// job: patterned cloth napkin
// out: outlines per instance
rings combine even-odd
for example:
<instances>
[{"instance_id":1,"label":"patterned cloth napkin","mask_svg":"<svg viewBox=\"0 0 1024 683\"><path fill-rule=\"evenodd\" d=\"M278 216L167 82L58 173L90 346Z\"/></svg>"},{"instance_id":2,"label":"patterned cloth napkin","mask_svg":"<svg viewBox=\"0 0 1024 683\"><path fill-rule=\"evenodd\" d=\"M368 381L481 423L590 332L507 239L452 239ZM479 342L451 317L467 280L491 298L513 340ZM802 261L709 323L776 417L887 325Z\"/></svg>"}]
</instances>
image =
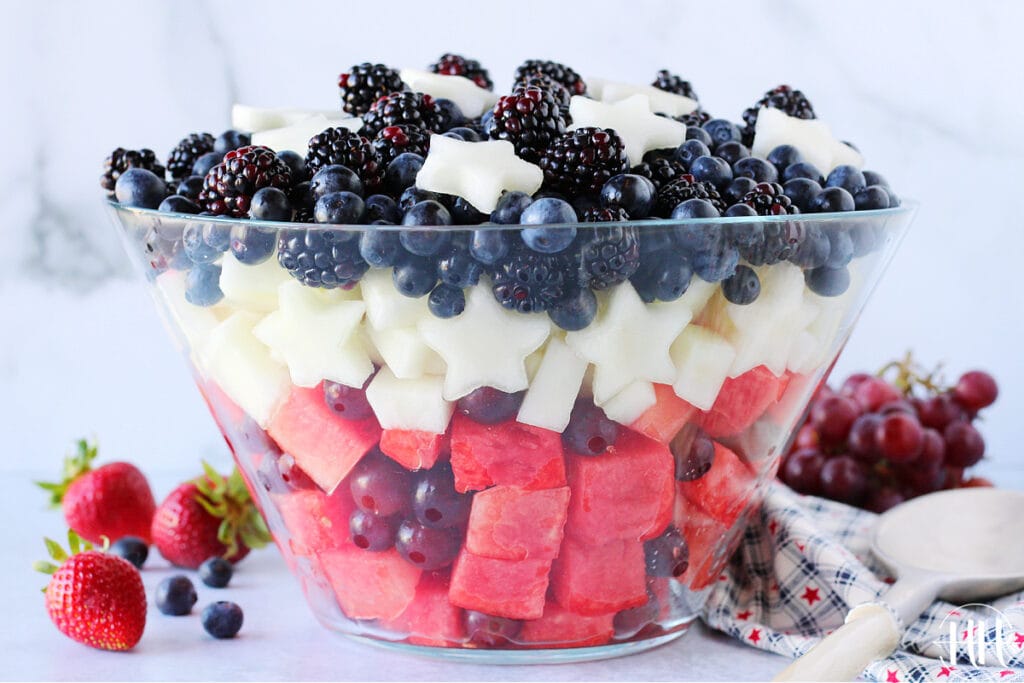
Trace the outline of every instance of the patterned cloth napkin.
<instances>
[{"instance_id":1,"label":"patterned cloth napkin","mask_svg":"<svg viewBox=\"0 0 1024 683\"><path fill-rule=\"evenodd\" d=\"M745 533L741 545L712 591L703 615L709 625L755 647L791 657L799 657L843 622L848 610L859 604L876 600L893 580L870 554L870 531L877 515L820 498L799 495L775 482ZM896 683L923 681L1024 681L1024 592L997 599L989 605L956 605L938 600L906 631L899 650L887 659L872 663L861 675L868 680ZM958 658L950 661L950 627L957 635ZM1015 534L1007 543L1020 543L1023 539Z\"/></svg>"}]
</instances>

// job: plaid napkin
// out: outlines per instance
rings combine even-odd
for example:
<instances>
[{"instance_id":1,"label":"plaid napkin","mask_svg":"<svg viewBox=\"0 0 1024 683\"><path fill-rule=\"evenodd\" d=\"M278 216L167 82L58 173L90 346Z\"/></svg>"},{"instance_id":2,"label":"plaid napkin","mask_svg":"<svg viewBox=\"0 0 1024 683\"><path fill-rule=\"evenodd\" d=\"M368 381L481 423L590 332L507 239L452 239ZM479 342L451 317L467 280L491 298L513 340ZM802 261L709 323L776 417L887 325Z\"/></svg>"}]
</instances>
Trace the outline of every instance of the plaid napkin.
<instances>
[{"instance_id":1,"label":"plaid napkin","mask_svg":"<svg viewBox=\"0 0 1024 683\"><path fill-rule=\"evenodd\" d=\"M861 603L875 601L893 580L870 554L870 531L877 515L827 500L796 494L782 484L772 484L762 507L747 529L740 547L712 590L703 616L709 625L755 647L791 657L801 656L827 634L842 624L849 609ZM872 663L862 674L867 680L893 682L940 681L1024 681L1024 592L1000 598L989 605L955 605L939 600L906 630L899 650L887 659ZM957 638L958 660L951 663L950 650L951 624ZM1022 542L1016 536L1006 542Z\"/></svg>"}]
</instances>

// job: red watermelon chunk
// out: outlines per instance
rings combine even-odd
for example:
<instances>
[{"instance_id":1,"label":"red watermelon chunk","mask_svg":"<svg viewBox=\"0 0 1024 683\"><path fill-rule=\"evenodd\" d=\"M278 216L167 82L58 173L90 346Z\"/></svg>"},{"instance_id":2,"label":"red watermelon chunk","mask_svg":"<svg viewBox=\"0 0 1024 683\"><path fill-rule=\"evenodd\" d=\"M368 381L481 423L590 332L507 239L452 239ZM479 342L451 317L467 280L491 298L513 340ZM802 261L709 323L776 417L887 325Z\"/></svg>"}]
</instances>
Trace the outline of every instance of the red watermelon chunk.
<instances>
[{"instance_id":1,"label":"red watermelon chunk","mask_svg":"<svg viewBox=\"0 0 1024 683\"><path fill-rule=\"evenodd\" d=\"M455 478L456 489L461 492L483 489L493 485L515 486L532 490L562 487L566 482L561 436L556 432L524 424L511 420L493 425L480 424L463 415L456 414L452 420L451 441L451 463Z\"/></svg>"},{"instance_id":2,"label":"red watermelon chunk","mask_svg":"<svg viewBox=\"0 0 1024 683\"><path fill-rule=\"evenodd\" d=\"M580 615L601 615L645 604L648 599L646 585L644 550L641 542L637 540L613 540L600 545L567 538L563 544L558 558L552 566L551 581L554 596L559 605Z\"/></svg>"},{"instance_id":3,"label":"red watermelon chunk","mask_svg":"<svg viewBox=\"0 0 1024 683\"><path fill-rule=\"evenodd\" d=\"M676 395L672 387L665 384L654 384L656 403L645 411L641 416L634 421L630 428L664 444L668 444L675 436L690 420L698 417L699 413L698 409Z\"/></svg>"},{"instance_id":4,"label":"red watermelon chunk","mask_svg":"<svg viewBox=\"0 0 1024 683\"><path fill-rule=\"evenodd\" d=\"M414 599L398 617L382 624L385 628L409 634L408 642L419 645L439 647L456 647L466 636L462 609L451 604L448 597L448 580L446 575L432 573L424 573L416 589Z\"/></svg>"},{"instance_id":5,"label":"red watermelon chunk","mask_svg":"<svg viewBox=\"0 0 1024 683\"><path fill-rule=\"evenodd\" d=\"M435 464L441 451L444 435L412 430L392 430L383 430L379 447L382 452L409 470L429 469Z\"/></svg>"},{"instance_id":6,"label":"red watermelon chunk","mask_svg":"<svg viewBox=\"0 0 1024 683\"><path fill-rule=\"evenodd\" d=\"M474 495L466 535L466 550L478 556L510 560L552 560L558 555L565 525L570 494L568 487L530 491L515 487L495 486Z\"/></svg>"},{"instance_id":7,"label":"red watermelon chunk","mask_svg":"<svg viewBox=\"0 0 1024 683\"><path fill-rule=\"evenodd\" d=\"M480 557L463 550L457 558L453 566L449 589L449 600L453 605L511 619L536 619L542 615L549 578L551 560L521 560L515 561Z\"/></svg>"},{"instance_id":8,"label":"red watermelon chunk","mask_svg":"<svg viewBox=\"0 0 1024 683\"><path fill-rule=\"evenodd\" d=\"M736 520L750 498L755 482L754 474L733 452L719 443L715 443L715 454L712 467L704 476L692 481L678 483L679 491L686 499L702 509L712 517L726 526L731 526Z\"/></svg>"},{"instance_id":9,"label":"red watermelon chunk","mask_svg":"<svg viewBox=\"0 0 1024 683\"><path fill-rule=\"evenodd\" d=\"M613 618L615 614L595 615L579 615L555 603L549 603L544 606L542 617L525 622L518 638L521 642L543 648L560 648L594 646L605 644L611 640L614 634Z\"/></svg>"},{"instance_id":10,"label":"red watermelon chunk","mask_svg":"<svg viewBox=\"0 0 1024 683\"><path fill-rule=\"evenodd\" d=\"M767 367L760 365L734 378L726 379L711 409L702 416L701 425L705 432L713 438L723 437L736 434L748 428L780 397L783 384Z\"/></svg>"},{"instance_id":11,"label":"red watermelon chunk","mask_svg":"<svg viewBox=\"0 0 1024 683\"><path fill-rule=\"evenodd\" d=\"M339 487L329 496L316 488L297 490L282 494L271 494L276 508L280 514L291 537L291 547L293 552L304 555L312 555L316 553L340 548L350 543L349 518L355 506L347 487Z\"/></svg>"},{"instance_id":12,"label":"red watermelon chunk","mask_svg":"<svg viewBox=\"0 0 1024 683\"><path fill-rule=\"evenodd\" d=\"M658 535L668 523L674 492L674 460L667 447L640 434L623 429L616 443L606 453L596 456L567 455L567 471L571 493L566 533L576 539L593 543L604 543L612 539L648 539Z\"/></svg>"},{"instance_id":13,"label":"red watermelon chunk","mask_svg":"<svg viewBox=\"0 0 1024 683\"><path fill-rule=\"evenodd\" d=\"M690 561L687 571L679 578L693 590L700 590L714 583L718 578L726 564L733 548L742 531L742 526L738 524L731 526L725 525L712 517L698 506L680 497L680 506L677 512L677 523L687 541Z\"/></svg>"},{"instance_id":14,"label":"red watermelon chunk","mask_svg":"<svg viewBox=\"0 0 1024 683\"><path fill-rule=\"evenodd\" d=\"M322 385L312 389L293 387L288 398L273 417L267 431L285 452L291 454L301 469L323 490L331 493L365 453L378 443L382 432L374 416L359 420L344 420L325 404Z\"/></svg>"},{"instance_id":15,"label":"red watermelon chunk","mask_svg":"<svg viewBox=\"0 0 1024 683\"><path fill-rule=\"evenodd\" d=\"M395 619L408 607L415 597L422 570L405 561L394 548L381 552L370 552L351 546L318 554L319 558L344 613L351 619Z\"/></svg>"}]
</instances>

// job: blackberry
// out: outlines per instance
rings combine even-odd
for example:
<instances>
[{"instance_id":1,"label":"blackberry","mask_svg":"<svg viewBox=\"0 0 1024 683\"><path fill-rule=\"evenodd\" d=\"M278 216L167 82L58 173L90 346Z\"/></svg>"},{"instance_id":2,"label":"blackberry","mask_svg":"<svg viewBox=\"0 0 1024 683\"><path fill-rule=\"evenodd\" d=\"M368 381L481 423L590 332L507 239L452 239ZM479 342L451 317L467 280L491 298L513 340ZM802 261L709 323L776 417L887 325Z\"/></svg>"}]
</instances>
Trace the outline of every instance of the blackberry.
<instances>
[{"instance_id":1,"label":"blackberry","mask_svg":"<svg viewBox=\"0 0 1024 683\"><path fill-rule=\"evenodd\" d=\"M343 111L358 117L366 113L378 99L391 93L403 91L405 86L401 79L399 72L382 64L364 63L351 67L349 71L339 75L338 82Z\"/></svg>"},{"instance_id":2,"label":"blackberry","mask_svg":"<svg viewBox=\"0 0 1024 683\"><path fill-rule=\"evenodd\" d=\"M146 148L139 150L127 150L118 146L104 161L104 171L100 181L101 187L110 193L114 192L117 179L129 168L141 168L152 172L162 179L165 174L165 168L160 164L152 150Z\"/></svg>"},{"instance_id":3,"label":"blackberry","mask_svg":"<svg viewBox=\"0 0 1024 683\"><path fill-rule=\"evenodd\" d=\"M753 189L743 197L742 202L751 207L761 216L795 214L799 213L799 208L793 204L791 199L785 195L783 187L777 183L766 183L756 184Z\"/></svg>"},{"instance_id":4,"label":"blackberry","mask_svg":"<svg viewBox=\"0 0 1024 683\"><path fill-rule=\"evenodd\" d=\"M234 217L247 217L253 193L264 187L275 187L286 191L291 185L291 173L286 163L277 157L271 149L263 146L247 146L227 153L222 162L211 169L204 179L203 188L199 196L199 202L204 209L215 215L226 215Z\"/></svg>"},{"instance_id":5,"label":"blackberry","mask_svg":"<svg viewBox=\"0 0 1024 683\"><path fill-rule=\"evenodd\" d=\"M789 116L804 119L815 119L816 115L810 102L800 90L796 90L787 85L781 85L766 92L764 96L751 107L745 110L742 117L746 125L743 131L743 142L749 147L753 140L759 110L763 107L779 109Z\"/></svg>"},{"instance_id":6,"label":"blackberry","mask_svg":"<svg viewBox=\"0 0 1024 683\"><path fill-rule=\"evenodd\" d=\"M739 246L740 255L752 266L773 265L789 258L795 254L801 245L800 227L788 222L765 223L761 232L752 236L748 242Z\"/></svg>"},{"instance_id":7,"label":"blackberry","mask_svg":"<svg viewBox=\"0 0 1024 683\"><path fill-rule=\"evenodd\" d=\"M617 174L627 172L629 168L622 140L614 130L594 127L582 127L563 135L551 143L541 155L538 164L544 172L544 184L546 188L572 196L598 192L607 180Z\"/></svg>"},{"instance_id":8,"label":"blackberry","mask_svg":"<svg viewBox=\"0 0 1024 683\"><path fill-rule=\"evenodd\" d=\"M583 245L581 253L581 274L584 285L596 290L606 289L629 279L637 270L640 264L639 241L635 227L619 226L617 227L597 228L592 231L590 240ZM617 217L612 220L627 220L628 216L624 218ZM624 214L623 210L617 210Z\"/></svg>"},{"instance_id":9,"label":"blackberry","mask_svg":"<svg viewBox=\"0 0 1024 683\"><path fill-rule=\"evenodd\" d=\"M369 139L344 127L332 127L310 138L305 164L310 177L323 167L336 164L344 166L357 173L369 192L380 186L383 181L384 165L380 163L379 157Z\"/></svg>"},{"instance_id":10,"label":"blackberry","mask_svg":"<svg viewBox=\"0 0 1024 683\"><path fill-rule=\"evenodd\" d=\"M173 179L180 180L190 175L194 163L201 156L212 151L215 139L210 133L193 133L182 139L168 155L167 170Z\"/></svg>"},{"instance_id":11,"label":"blackberry","mask_svg":"<svg viewBox=\"0 0 1024 683\"><path fill-rule=\"evenodd\" d=\"M400 124L382 129L373 140L373 147L381 163L384 168L400 154L410 152L426 157L429 148L430 134L422 129L408 124Z\"/></svg>"},{"instance_id":12,"label":"blackberry","mask_svg":"<svg viewBox=\"0 0 1024 683\"><path fill-rule=\"evenodd\" d=\"M684 80L679 76L671 73L667 70L663 69L658 71L655 80L650 84L656 88L674 94L683 96L696 101L698 98L689 81Z\"/></svg>"},{"instance_id":13,"label":"blackberry","mask_svg":"<svg viewBox=\"0 0 1024 683\"><path fill-rule=\"evenodd\" d=\"M682 174L670 183L660 188L656 195L653 215L664 218L669 218L676 206L689 199L702 199L708 201L720 212L724 212L727 206L712 183L701 181L697 181L692 174Z\"/></svg>"},{"instance_id":14,"label":"blackberry","mask_svg":"<svg viewBox=\"0 0 1024 683\"><path fill-rule=\"evenodd\" d=\"M580 215L581 222L606 222L629 221L630 217L627 211L621 207L617 206L611 206L607 207L599 206L595 206L583 210Z\"/></svg>"},{"instance_id":15,"label":"blackberry","mask_svg":"<svg viewBox=\"0 0 1024 683\"><path fill-rule=\"evenodd\" d=\"M527 60L517 67L514 78L515 83L524 80L526 76L532 73L540 73L563 85L572 95L586 95L586 85L580 75L566 65L551 61L539 60Z\"/></svg>"},{"instance_id":16,"label":"blackberry","mask_svg":"<svg viewBox=\"0 0 1024 683\"><path fill-rule=\"evenodd\" d=\"M530 162L535 162L543 151L559 136L565 132L565 121L554 95L541 87L530 85L516 86L511 95L500 97L493 110L493 117L487 126L489 138L511 141L518 156Z\"/></svg>"},{"instance_id":17,"label":"blackberry","mask_svg":"<svg viewBox=\"0 0 1024 683\"><path fill-rule=\"evenodd\" d=\"M573 272L571 260L564 252L555 254L543 254L519 247L497 262L492 273L492 291L496 299L503 307L523 313L532 313L550 310L576 286L569 274Z\"/></svg>"},{"instance_id":18,"label":"blackberry","mask_svg":"<svg viewBox=\"0 0 1024 683\"><path fill-rule=\"evenodd\" d=\"M369 267L360 254L358 233L325 229L290 229L281 231L278 238L278 261L291 275L307 286L329 289L338 288L348 289L360 279Z\"/></svg>"},{"instance_id":19,"label":"blackberry","mask_svg":"<svg viewBox=\"0 0 1024 683\"><path fill-rule=\"evenodd\" d=\"M363 117L364 124L359 133L371 139L386 127L397 125L412 125L430 132L443 133L444 114L431 96L416 92L392 92L377 100Z\"/></svg>"},{"instance_id":20,"label":"blackberry","mask_svg":"<svg viewBox=\"0 0 1024 683\"><path fill-rule=\"evenodd\" d=\"M567 125L571 124L571 120L569 116L569 108L572 94L565 86L546 75L542 73L529 73L523 79L516 82L514 87L523 86L534 86L542 88L551 94L557 103L560 110Z\"/></svg>"},{"instance_id":21,"label":"blackberry","mask_svg":"<svg viewBox=\"0 0 1024 683\"><path fill-rule=\"evenodd\" d=\"M632 168L630 173L640 175L650 180L654 185L656 190L672 182L681 176L687 173L686 165L674 156L674 150L667 150L663 152L656 149L644 155L642 163Z\"/></svg>"},{"instance_id":22,"label":"blackberry","mask_svg":"<svg viewBox=\"0 0 1024 683\"><path fill-rule=\"evenodd\" d=\"M708 112L700 108L692 112L675 117L674 118L678 121L689 127L691 126L700 128L712 118Z\"/></svg>"},{"instance_id":23,"label":"blackberry","mask_svg":"<svg viewBox=\"0 0 1024 683\"><path fill-rule=\"evenodd\" d=\"M463 76L472 80L480 87L489 90L493 90L493 83L490 78L487 70L483 68L477 60L468 59L460 55L449 53L445 53L434 63L428 68L434 73L445 75Z\"/></svg>"}]
</instances>

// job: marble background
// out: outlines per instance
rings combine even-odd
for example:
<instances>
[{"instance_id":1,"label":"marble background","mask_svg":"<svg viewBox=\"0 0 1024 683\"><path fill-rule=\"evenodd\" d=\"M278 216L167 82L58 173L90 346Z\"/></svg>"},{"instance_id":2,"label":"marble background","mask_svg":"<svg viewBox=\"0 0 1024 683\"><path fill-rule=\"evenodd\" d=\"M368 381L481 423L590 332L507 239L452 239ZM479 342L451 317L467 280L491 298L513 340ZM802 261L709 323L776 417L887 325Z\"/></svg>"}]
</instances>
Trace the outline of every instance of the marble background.
<instances>
[{"instance_id":1,"label":"marble background","mask_svg":"<svg viewBox=\"0 0 1024 683\"><path fill-rule=\"evenodd\" d=\"M922 202L917 221L839 362L837 373L875 367L912 347L927 364L945 360L949 374L980 365L999 378L1004 393L983 424L990 454L983 470L1009 485L1024 486L1024 455L1021 451L1024 375L1020 339L1024 333L1024 286L1018 272L1024 241L1020 197L1024 182L1020 40L1024 3L1007 1L857 2L673 2L669 0L618 0L603 2L273 2L6 0L0 28L0 123L6 136L0 170L0 420L6 440L0 471L48 468L74 437L98 435L109 456L134 458L153 470L189 468L200 456L224 462L227 452L108 224L97 182L103 157L115 146L151 146L162 157L187 131L223 129L232 101L271 106L336 107L335 75L356 61L384 61L397 66L424 66L449 49L481 59L503 87L524 57L558 58L589 74L625 80L649 80L663 66L690 78L710 112L734 118L767 88L786 81L804 90L839 135L856 143L902 195Z\"/></svg>"}]
</instances>

